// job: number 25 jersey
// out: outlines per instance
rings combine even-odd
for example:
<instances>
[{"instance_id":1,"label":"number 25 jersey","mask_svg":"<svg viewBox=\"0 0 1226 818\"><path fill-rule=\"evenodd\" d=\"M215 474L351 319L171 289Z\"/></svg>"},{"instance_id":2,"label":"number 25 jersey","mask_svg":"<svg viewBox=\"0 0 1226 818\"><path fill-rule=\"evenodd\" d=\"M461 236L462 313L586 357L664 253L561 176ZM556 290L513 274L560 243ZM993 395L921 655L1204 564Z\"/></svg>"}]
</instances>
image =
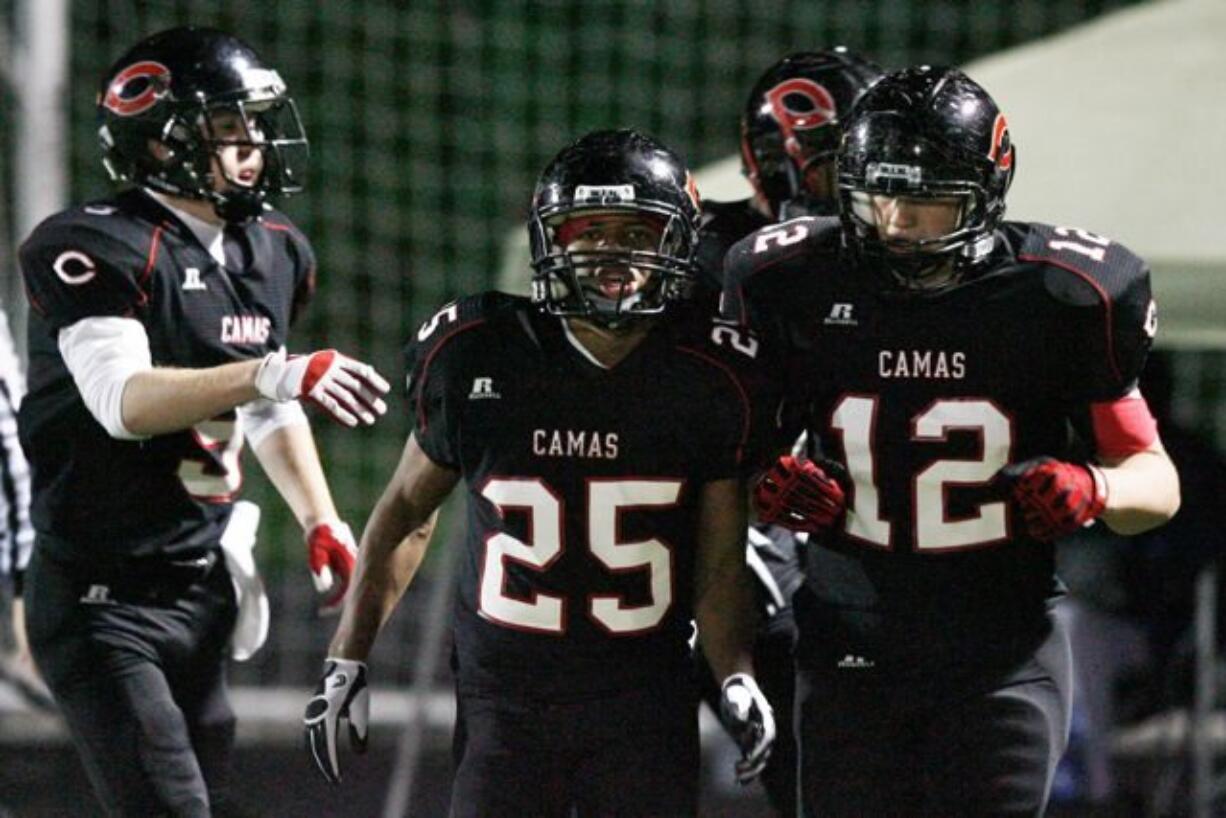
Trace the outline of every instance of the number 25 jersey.
<instances>
[{"instance_id":1,"label":"number 25 jersey","mask_svg":"<svg viewBox=\"0 0 1226 818\"><path fill-rule=\"evenodd\" d=\"M1091 233L1036 224L1007 223L998 231L996 253L982 272L940 292L906 296L892 293L841 244L841 230L835 220L800 219L760 231L733 247L727 264L723 309L735 319L783 321L792 353L789 388L805 406L826 454L846 465L851 485L845 522L821 547L810 549L806 587L822 618L831 669L851 655L863 677L928 672L935 667L1015 661L1046 628L1046 601L1058 591L1052 545L1030 540L993 477L1003 465L1043 455L1067 457L1071 429L1082 424L1094 404L1114 402L1133 390L1157 324L1145 264L1125 248Z\"/></svg>"},{"instance_id":2,"label":"number 25 jersey","mask_svg":"<svg viewBox=\"0 0 1226 818\"><path fill-rule=\"evenodd\" d=\"M755 458L771 414L755 405L759 381L756 339L687 305L675 305L626 358L608 370L583 354L558 318L544 315L526 299L490 292L448 305L425 324L408 346L409 390L416 439L431 460L461 472L467 489L467 519L456 613L457 677L462 690L578 700L688 671L698 497L705 482L738 477Z\"/></svg>"}]
</instances>

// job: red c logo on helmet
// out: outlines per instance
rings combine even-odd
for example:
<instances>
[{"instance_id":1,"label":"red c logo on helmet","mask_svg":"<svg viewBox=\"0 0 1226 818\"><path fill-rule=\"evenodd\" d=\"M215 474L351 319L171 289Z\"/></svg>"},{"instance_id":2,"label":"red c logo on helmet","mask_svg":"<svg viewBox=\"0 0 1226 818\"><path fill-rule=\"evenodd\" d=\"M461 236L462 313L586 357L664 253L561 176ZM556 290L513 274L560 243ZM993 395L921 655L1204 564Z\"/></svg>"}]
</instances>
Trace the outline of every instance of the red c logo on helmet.
<instances>
[{"instance_id":1,"label":"red c logo on helmet","mask_svg":"<svg viewBox=\"0 0 1226 818\"><path fill-rule=\"evenodd\" d=\"M769 90L766 95L774 117L780 124L786 134L790 135L793 130L806 130L820 127L835 119L837 112L837 106L831 93L821 85L811 80L802 78L793 78L780 83ZM807 108L799 108L789 105L789 96L794 96L808 103Z\"/></svg>"},{"instance_id":2,"label":"red c logo on helmet","mask_svg":"<svg viewBox=\"0 0 1226 818\"><path fill-rule=\"evenodd\" d=\"M1013 152L1006 119L1003 113L998 113L994 121L992 135L992 143L987 157L996 163L1001 170L1009 170L1013 161Z\"/></svg>"},{"instance_id":3,"label":"red c logo on helmet","mask_svg":"<svg viewBox=\"0 0 1226 818\"><path fill-rule=\"evenodd\" d=\"M105 108L121 116L133 116L138 115L150 109L167 93L170 83L170 70L162 64L154 61L142 61L129 66L116 75L110 84L102 103Z\"/></svg>"}]
</instances>

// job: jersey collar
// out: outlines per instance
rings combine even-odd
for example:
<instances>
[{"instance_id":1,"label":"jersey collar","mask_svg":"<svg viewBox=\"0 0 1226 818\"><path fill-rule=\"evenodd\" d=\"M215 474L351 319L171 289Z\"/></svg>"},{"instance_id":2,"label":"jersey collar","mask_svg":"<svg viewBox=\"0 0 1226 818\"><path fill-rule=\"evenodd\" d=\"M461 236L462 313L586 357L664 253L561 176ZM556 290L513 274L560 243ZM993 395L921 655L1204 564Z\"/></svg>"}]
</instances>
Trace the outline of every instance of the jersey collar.
<instances>
[{"instance_id":1,"label":"jersey collar","mask_svg":"<svg viewBox=\"0 0 1226 818\"><path fill-rule=\"evenodd\" d=\"M147 188L143 188L144 192L172 213L183 224L192 232L199 242L220 265L225 266L224 239L224 225L209 223L174 206L171 199L163 193Z\"/></svg>"}]
</instances>

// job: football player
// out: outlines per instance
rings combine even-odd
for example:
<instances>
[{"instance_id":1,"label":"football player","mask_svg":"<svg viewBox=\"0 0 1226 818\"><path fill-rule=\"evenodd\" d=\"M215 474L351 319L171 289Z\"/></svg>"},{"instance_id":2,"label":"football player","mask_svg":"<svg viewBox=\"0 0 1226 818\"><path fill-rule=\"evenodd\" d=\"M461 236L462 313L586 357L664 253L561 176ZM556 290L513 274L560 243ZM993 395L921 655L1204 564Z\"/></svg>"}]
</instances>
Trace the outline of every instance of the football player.
<instances>
[{"instance_id":1,"label":"football player","mask_svg":"<svg viewBox=\"0 0 1226 818\"><path fill-rule=\"evenodd\" d=\"M746 235L769 224L807 215L833 215L838 211L833 162L843 134L843 122L856 101L883 73L874 63L842 46L821 51L792 53L772 65L756 81L748 97L740 122L740 147L742 171L754 190L751 198L727 202L704 201L698 261L705 283L711 283L717 292L722 285L723 259L729 247Z\"/></svg>"},{"instance_id":2,"label":"football player","mask_svg":"<svg viewBox=\"0 0 1226 818\"><path fill-rule=\"evenodd\" d=\"M1107 237L1075 228L1001 221L1017 157L1005 117L985 90L954 68L920 67L887 75L863 96L848 123L838 163L840 219L805 218L760 230L730 250L723 301L731 318L786 321L800 387L825 453L846 469L846 481L810 460L786 456L769 471L754 495L760 518L824 535L808 552L805 583L794 595L802 807L804 815L1040 815L1045 808L1054 769L1068 738L1070 643L1051 609L1063 591L1053 568L1053 540L1100 519L1120 533L1136 533L1169 520L1179 505L1178 479L1136 381L1157 328L1146 263ZM1067 460L1069 429L1078 429L1097 454L1090 462Z\"/></svg>"},{"instance_id":3,"label":"football player","mask_svg":"<svg viewBox=\"0 0 1226 818\"><path fill-rule=\"evenodd\" d=\"M688 642L692 620L722 687L722 712L745 750L738 772L747 779L760 771L775 733L773 714L753 678L751 587L743 559L746 507L742 476L756 459L771 416L750 409L762 389L756 339L690 302L699 200L691 178L678 156L648 136L623 130L593 132L561 151L545 169L535 189L529 224L534 272L532 299L491 292L451 302L426 322L407 345L412 430L397 469L363 533L353 593L347 601L315 696L305 710L307 742L315 763L329 780L340 780L336 743L345 717L357 748L365 743L369 696L364 658L424 556L425 536L414 536L459 481L466 485L467 521L454 632L458 710L452 816L694 816L698 759L697 702Z\"/></svg>"},{"instance_id":4,"label":"football player","mask_svg":"<svg viewBox=\"0 0 1226 818\"><path fill-rule=\"evenodd\" d=\"M37 536L24 590L32 652L64 715L92 784L109 815L204 816L222 801L235 724L224 687L224 661L236 616L236 600L220 546L232 537L252 539L254 531L228 532L244 441L250 441L262 466L305 530L307 557L318 584L338 606L354 562L354 540L335 509L299 399L309 400L346 426L374 423L388 386L371 367L329 350L287 357L289 327L311 295L316 264L308 241L270 201L300 189L308 144L283 80L250 47L222 31L180 27L137 42L106 74L97 100L103 161L113 179L129 187L115 197L69 209L45 220L21 247L20 263L29 298L29 392L20 409L20 438L33 467L33 521Z\"/></svg>"},{"instance_id":5,"label":"football player","mask_svg":"<svg viewBox=\"0 0 1226 818\"><path fill-rule=\"evenodd\" d=\"M752 198L730 202L704 202L698 254L702 282L717 292L722 285L724 254L737 241L763 226L808 214L832 215L838 212L833 160L843 134L842 123L856 101L883 73L879 67L841 45L826 51L793 53L770 66L752 86L741 120L741 152L744 173L755 190ZM790 602L791 593L799 584L798 553L808 535L765 523L750 530L747 545L747 559L755 580L757 606L764 619L753 650L759 682L777 713L790 715L794 696L794 675L791 657L795 631ZM779 718L777 740L761 780L776 813L792 817L796 812L796 751L790 716ZM718 709L718 689L700 650L697 655L703 699L714 709Z\"/></svg>"}]
</instances>

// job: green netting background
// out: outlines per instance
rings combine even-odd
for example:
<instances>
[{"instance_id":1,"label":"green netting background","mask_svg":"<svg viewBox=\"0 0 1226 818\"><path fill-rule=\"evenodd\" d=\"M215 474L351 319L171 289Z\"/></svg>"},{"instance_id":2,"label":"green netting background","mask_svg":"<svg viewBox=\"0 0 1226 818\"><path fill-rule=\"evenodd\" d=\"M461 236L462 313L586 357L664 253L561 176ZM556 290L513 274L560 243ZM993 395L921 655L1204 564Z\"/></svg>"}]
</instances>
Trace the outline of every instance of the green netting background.
<instances>
[{"instance_id":1,"label":"green netting background","mask_svg":"<svg viewBox=\"0 0 1226 818\"><path fill-rule=\"evenodd\" d=\"M503 236L522 220L534 175L557 149L593 127L632 126L651 132L681 152L694 167L735 152L738 111L755 76L786 52L846 43L891 68L918 62L958 63L1056 32L1126 5L1129 0L934 0L701 0L576 2L508 0L351 0L73 1L70 49L71 195L76 200L106 193L94 131L94 100L99 76L136 39L165 27L189 23L222 27L243 37L279 69L299 104L313 150L307 192L283 206L313 240L321 262L319 295L291 347L300 350L327 344L371 361L395 382L402 377L399 350L410 329L450 296L494 286ZM397 397L391 417L372 430L350 433L319 420L315 426L329 476L343 515L359 530L396 460L408 429ZM297 527L251 463L248 493L264 505L266 525L261 560L272 575L294 579L283 586L306 587ZM263 678L300 681L314 672L324 629L284 631L256 665ZM1221 359L1180 364L1184 375L1221 370ZM1194 418L1226 431L1224 409Z\"/></svg>"}]
</instances>

